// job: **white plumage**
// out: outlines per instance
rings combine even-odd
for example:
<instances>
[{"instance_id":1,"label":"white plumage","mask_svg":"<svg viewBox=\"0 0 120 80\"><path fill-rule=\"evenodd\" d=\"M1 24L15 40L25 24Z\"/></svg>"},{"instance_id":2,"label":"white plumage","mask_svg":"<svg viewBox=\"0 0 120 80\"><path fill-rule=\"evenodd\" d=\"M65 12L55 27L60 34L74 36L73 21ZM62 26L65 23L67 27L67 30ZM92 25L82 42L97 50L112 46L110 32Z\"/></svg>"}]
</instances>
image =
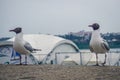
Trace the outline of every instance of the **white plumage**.
<instances>
[{"instance_id":1,"label":"white plumage","mask_svg":"<svg viewBox=\"0 0 120 80\"><path fill-rule=\"evenodd\" d=\"M96 53L96 61L96 65L98 65L98 55L97 54L105 54L105 60L103 64L103 66L106 62L106 56L107 58L106 52L108 52L110 48L109 47L108 42L107 44L106 40L103 39L100 34L100 31L99 26L100 28L99 24L95 23L92 25L90 25L88 26L93 28L93 30L90 42L90 51Z\"/></svg>"},{"instance_id":2,"label":"white plumage","mask_svg":"<svg viewBox=\"0 0 120 80\"><path fill-rule=\"evenodd\" d=\"M13 47L15 50L16 51L20 53L20 54L27 55L31 53L31 52L24 47L24 46L26 42L23 38L23 33L22 32L18 34L15 36L15 39L13 43Z\"/></svg>"},{"instance_id":3,"label":"white plumage","mask_svg":"<svg viewBox=\"0 0 120 80\"><path fill-rule=\"evenodd\" d=\"M23 37L22 28L18 27L19 28L16 28L12 30L10 30L11 33L11 31L16 33L15 39L13 43L13 47L15 50L17 52L23 55L25 55L25 63L27 64L27 56L26 55L28 55L34 51L41 51L41 49L36 49L32 48L32 47L28 42L23 39ZM20 64L22 64L21 61L21 55L20 58Z\"/></svg>"}]
</instances>

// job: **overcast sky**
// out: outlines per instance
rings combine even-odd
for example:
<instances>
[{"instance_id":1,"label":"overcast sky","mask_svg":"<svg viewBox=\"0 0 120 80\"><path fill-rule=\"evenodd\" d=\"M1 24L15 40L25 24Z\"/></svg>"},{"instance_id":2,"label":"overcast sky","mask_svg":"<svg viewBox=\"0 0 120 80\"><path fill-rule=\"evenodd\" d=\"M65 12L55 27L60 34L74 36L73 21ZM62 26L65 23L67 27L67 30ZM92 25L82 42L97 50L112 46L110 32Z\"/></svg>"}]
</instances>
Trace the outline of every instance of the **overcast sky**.
<instances>
[{"instance_id":1,"label":"overcast sky","mask_svg":"<svg viewBox=\"0 0 120 80\"><path fill-rule=\"evenodd\" d=\"M77 32L81 30L91 31L93 30L89 28L88 25L96 22L100 24L101 26L101 31L102 33L111 32L120 32L120 0L0 0L0 37L10 37L16 35L13 33L8 32L10 31L8 30L13 29L16 27L22 27L24 32L25 33L30 34L34 33L55 34L65 34L69 32Z\"/></svg>"}]
</instances>

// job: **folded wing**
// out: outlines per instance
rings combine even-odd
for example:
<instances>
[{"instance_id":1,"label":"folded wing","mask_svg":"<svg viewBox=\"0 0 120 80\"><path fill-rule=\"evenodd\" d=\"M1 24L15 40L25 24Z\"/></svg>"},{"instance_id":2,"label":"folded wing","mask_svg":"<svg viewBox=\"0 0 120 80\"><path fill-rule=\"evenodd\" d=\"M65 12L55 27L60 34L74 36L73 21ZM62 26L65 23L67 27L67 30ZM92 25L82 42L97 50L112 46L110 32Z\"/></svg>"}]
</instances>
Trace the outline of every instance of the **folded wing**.
<instances>
[{"instance_id":1,"label":"folded wing","mask_svg":"<svg viewBox=\"0 0 120 80\"><path fill-rule=\"evenodd\" d=\"M110 50L110 48L106 40L103 40L103 42L101 44L102 47L108 51Z\"/></svg>"}]
</instances>

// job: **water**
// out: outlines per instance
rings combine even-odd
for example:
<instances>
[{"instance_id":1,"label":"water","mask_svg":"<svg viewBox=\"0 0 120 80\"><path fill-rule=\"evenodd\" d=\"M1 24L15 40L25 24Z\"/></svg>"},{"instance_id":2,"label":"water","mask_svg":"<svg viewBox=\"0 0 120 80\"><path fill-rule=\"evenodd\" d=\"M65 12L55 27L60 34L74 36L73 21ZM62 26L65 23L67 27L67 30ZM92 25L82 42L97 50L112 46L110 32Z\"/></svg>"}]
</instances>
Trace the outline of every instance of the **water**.
<instances>
[{"instance_id":1,"label":"water","mask_svg":"<svg viewBox=\"0 0 120 80\"><path fill-rule=\"evenodd\" d=\"M120 48L111 48L109 52L112 53L120 53ZM80 52L90 52L90 50L88 49L80 49Z\"/></svg>"},{"instance_id":2,"label":"water","mask_svg":"<svg viewBox=\"0 0 120 80\"><path fill-rule=\"evenodd\" d=\"M114 48L110 49L111 54L112 52L116 53L120 53L120 48Z\"/></svg>"}]
</instances>

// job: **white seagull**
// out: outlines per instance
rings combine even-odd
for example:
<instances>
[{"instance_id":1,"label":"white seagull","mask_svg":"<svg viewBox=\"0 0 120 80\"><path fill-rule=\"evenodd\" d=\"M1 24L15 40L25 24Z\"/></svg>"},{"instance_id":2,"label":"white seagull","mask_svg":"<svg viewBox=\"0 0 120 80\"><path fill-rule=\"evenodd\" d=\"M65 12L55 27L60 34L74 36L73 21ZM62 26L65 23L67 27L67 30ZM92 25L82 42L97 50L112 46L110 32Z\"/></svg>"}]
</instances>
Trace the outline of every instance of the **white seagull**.
<instances>
[{"instance_id":1,"label":"white seagull","mask_svg":"<svg viewBox=\"0 0 120 80\"><path fill-rule=\"evenodd\" d=\"M15 39L13 43L13 47L15 51L23 55L25 55L25 64L27 64L27 55L28 55L34 51L41 51L41 49L36 49L31 47L33 46L29 45L31 44L29 43L23 39L23 37L22 28L18 27L12 30L9 31L11 32L15 32L16 34ZM21 61L21 55L20 58L20 64L22 64Z\"/></svg>"},{"instance_id":2,"label":"white seagull","mask_svg":"<svg viewBox=\"0 0 120 80\"><path fill-rule=\"evenodd\" d=\"M105 54L105 59L103 64L102 62L103 65L103 67L106 62L106 56L107 58L106 51L107 53L110 49L108 43L107 44L106 40L103 39L100 34L100 28L99 30L100 27L98 23L94 23L94 24L88 26L93 28L93 30L90 42L90 51L96 53L96 66L99 66L98 61L98 53L103 54Z\"/></svg>"}]
</instances>

